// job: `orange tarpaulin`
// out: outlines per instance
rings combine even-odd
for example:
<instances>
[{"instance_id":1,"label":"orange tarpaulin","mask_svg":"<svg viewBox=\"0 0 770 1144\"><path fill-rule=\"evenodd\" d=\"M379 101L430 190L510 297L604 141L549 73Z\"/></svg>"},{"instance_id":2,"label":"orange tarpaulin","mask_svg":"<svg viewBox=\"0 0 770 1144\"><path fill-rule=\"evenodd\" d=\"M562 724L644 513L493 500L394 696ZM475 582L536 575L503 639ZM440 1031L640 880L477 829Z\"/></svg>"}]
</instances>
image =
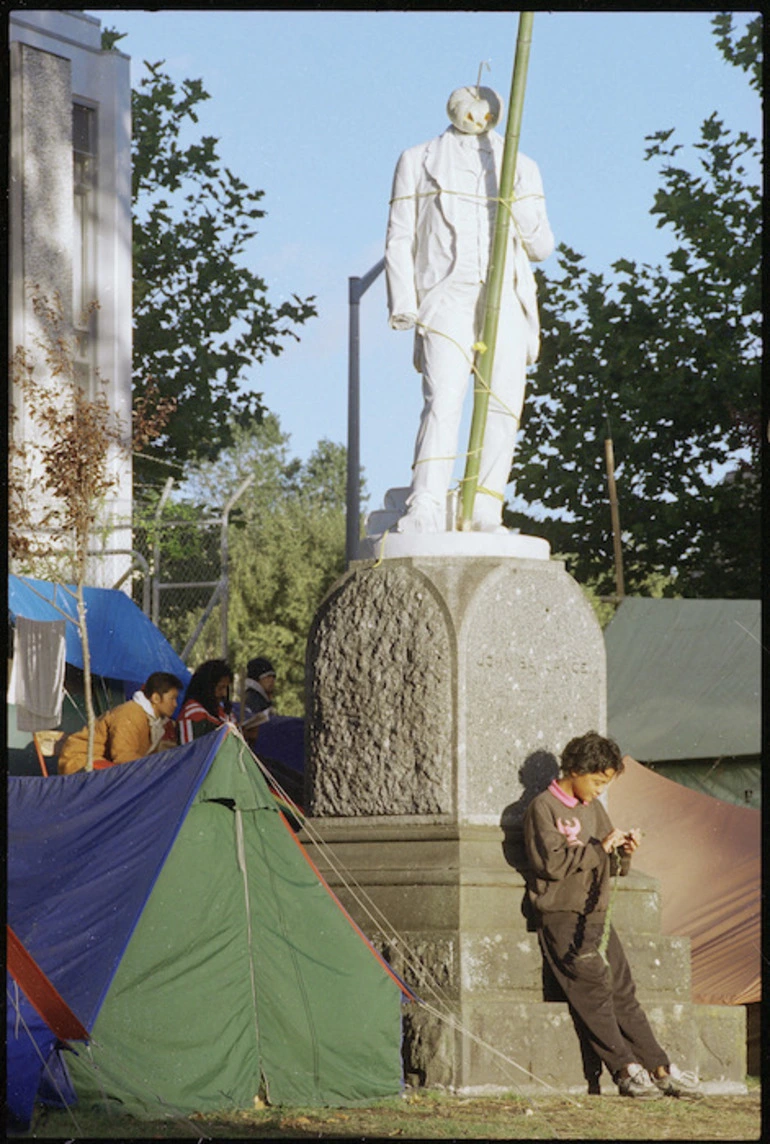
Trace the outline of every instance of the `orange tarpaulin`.
<instances>
[{"instance_id":1,"label":"orange tarpaulin","mask_svg":"<svg viewBox=\"0 0 770 1144\"><path fill-rule=\"evenodd\" d=\"M705 1004L748 1004L761 999L761 935L760 931L761 827L759 810L740 807L690 789L656 774L626 755L624 772L608 788L608 808L613 825L626 830L638 826L643 832L642 843L634 858L634 868L660 880L662 900L662 932L691 938L693 1002Z\"/></svg>"}]
</instances>

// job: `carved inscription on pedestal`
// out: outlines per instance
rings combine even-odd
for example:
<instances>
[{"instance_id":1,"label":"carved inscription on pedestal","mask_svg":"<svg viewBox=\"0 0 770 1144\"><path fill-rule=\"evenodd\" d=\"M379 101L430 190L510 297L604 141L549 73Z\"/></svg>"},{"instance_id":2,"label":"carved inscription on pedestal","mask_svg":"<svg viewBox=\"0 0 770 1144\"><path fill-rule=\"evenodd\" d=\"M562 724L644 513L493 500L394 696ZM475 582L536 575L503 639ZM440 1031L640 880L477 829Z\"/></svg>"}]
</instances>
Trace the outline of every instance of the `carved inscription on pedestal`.
<instances>
[{"instance_id":1,"label":"carved inscription on pedestal","mask_svg":"<svg viewBox=\"0 0 770 1144\"><path fill-rule=\"evenodd\" d=\"M604 731L604 647L599 627L577 584L555 568L547 574L512 564L491 573L477 589L463 621L460 659L464 647L464 672L466 765L461 803L464 814L499 818L503 809L526 795L526 778L531 760L551 755L555 762L568 739L591 729Z\"/></svg>"}]
</instances>

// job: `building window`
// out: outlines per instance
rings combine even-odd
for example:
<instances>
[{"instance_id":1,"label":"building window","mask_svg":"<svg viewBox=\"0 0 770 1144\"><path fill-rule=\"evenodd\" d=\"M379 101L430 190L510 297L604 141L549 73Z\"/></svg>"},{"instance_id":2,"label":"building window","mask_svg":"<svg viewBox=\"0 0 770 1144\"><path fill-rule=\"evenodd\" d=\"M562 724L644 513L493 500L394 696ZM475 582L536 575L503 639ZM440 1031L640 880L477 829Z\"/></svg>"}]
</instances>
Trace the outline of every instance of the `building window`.
<instances>
[{"instance_id":1,"label":"building window","mask_svg":"<svg viewBox=\"0 0 770 1144\"><path fill-rule=\"evenodd\" d=\"M97 315L89 312L96 300L96 212L97 114L95 108L75 103L73 107L73 131L74 234L73 253L73 314L75 330L75 371L78 381L90 392L95 363L94 347Z\"/></svg>"}]
</instances>

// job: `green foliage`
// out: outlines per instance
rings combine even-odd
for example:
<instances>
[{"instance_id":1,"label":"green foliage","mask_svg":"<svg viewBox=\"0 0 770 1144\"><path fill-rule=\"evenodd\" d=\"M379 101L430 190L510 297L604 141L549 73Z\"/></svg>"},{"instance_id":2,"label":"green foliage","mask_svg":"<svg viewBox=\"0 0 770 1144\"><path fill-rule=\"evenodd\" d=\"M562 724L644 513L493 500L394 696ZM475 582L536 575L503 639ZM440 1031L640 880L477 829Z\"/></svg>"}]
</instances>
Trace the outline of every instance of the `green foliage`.
<instances>
[{"instance_id":1,"label":"green foliage","mask_svg":"<svg viewBox=\"0 0 770 1144\"><path fill-rule=\"evenodd\" d=\"M102 29L101 40L101 47L103 51L114 51L117 43L126 37L126 33L120 33L114 28Z\"/></svg>"},{"instance_id":2,"label":"green foliage","mask_svg":"<svg viewBox=\"0 0 770 1144\"><path fill-rule=\"evenodd\" d=\"M729 597L759 596L760 427L759 423L761 192L746 170L758 156L756 142L744 132L732 134L714 113L704 122L689 165L672 161L681 149L667 130L650 137L646 158L661 161L661 182L651 212L677 239L664 267L616 261L611 279L586 269L583 257L565 245L559 246L560 277L539 276L543 332L541 357L532 377L525 430L516 461L517 493L527 501L529 511L508 514L508 523L546 535L555 550L572 553L567 566L580 581L594 581L601 596L613 593L612 535L604 456L604 438L613 437L623 543L626 592L641 592L653 573L666 578L665 594Z\"/></svg>"},{"instance_id":3,"label":"green foliage","mask_svg":"<svg viewBox=\"0 0 770 1144\"><path fill-rule=\"evenodd\" d=\"M621 602L620 598L616 596L605 596L599 591L597 579L593 578L581 584L582 591L591 605L603 631L614 617ZM639 583L636 587L636 594L651 598L662 598L675 594L672 578L653 573L646 580ZM563 560L569 564L571 558L563 554L555 553L553 558Z\"/></svg>"},{"instance_id":4,"label":"green foliage","mask_svg":"<svg viewBox=\"0 0 770 1144\"><path fill-rule=\"evenodd\" d=\"M733 27L733 13L717 13L712 21L718 47L726 60L748 72L750 86L758 91L762 91L762 17L758 15L748 23L743 36L737 40Z\"/></svg>"},{"instance_id":5,"label":"green foliage","mask_svg":"<svg viewBox=\"0 0 770 1144\"><path fill-rule=\"evenodd\" d=\"M277 705L281 714L304 715L305 648L314 614L331 584L345 569L345 516L338 510L319 511L312 500L301 497L288 501L260 520L252 532L242 532L233 546L234 573L231 588L230 637L233 661L241 668L254 654L265 654L274 663L278 672Z\"/></svg>"},{"instance_id":6,"label":"green foliage","mask_svg":"<svg viewBox=\"0 0 770 1144\"><path fill-rule=\"evenodd\" d=\"M256 479L233 508L229 536L230 570L229 641L231 662L235 670L242 673L249 658L264 654L275 664L278 673L277 710L286 715L304 715L304 664L307 639L312 619L325 593L345 568L345 502L346 456L344 447L323 439L305 463L289 456L288 436L281 431L278 419L269 413L261 424L252 428L232 427L233 445L215 461L197 466L184 487L187 509L222 505L250 474ZM220 654L219 611L217 607L193 652L194 665ZM166 633L176 646L183 647L203 609L175 617ZM178 500L171 511L178 516Z\"/></svg>"},{"instance_id":7,"label":"green foliage","mask_svg":"<svg viewBox=\"0 0 770 1144\"><path fill-rule=\"evenodd\" d=\"M158 63L146 63L147 73L132 94L133 135L132 156L134 335L134 393L139 401L152 386L160 399L176 401L176 411L163 432L137 460L137 472L156 481L168 472L147 458L179 463L178 476L188 459L212 459L233 441L232 426L257 424L264 412L260 394L247 390L250 370L270 355L280 355L287 339L299 339L295 328L317 313L312 298L293 297L276 304L268 300L266 282L239 261L265 213L260 204L264 192L252 190L223 165L217 151L217 140L209 135L184 143L185 130L198 121L197 107L209 97L200 80L184 80L178 88Z\"/></svg>"}]
</instances>

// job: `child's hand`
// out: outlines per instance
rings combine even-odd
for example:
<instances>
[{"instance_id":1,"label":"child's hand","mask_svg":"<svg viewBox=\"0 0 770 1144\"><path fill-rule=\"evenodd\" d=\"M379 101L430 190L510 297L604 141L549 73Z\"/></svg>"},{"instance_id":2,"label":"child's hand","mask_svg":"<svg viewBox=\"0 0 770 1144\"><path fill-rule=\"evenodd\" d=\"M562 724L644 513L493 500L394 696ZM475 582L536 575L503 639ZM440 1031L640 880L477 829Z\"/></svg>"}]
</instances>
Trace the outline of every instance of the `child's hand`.
<instances>
[{"instance_id":1,"label":"child's hand","mask_svg":"<svg viewBox=\"0 0 770 1144\"><path fill-rule=\"evenodd\" d=\"M625 834L623 843L620 848L627 854L631 854L637 849L640 844L642 835L640 828L633 828Z\"/></svg>"},{"instance_id":2,"label":"child's hand","mask_svg":"<svg viewBox=\"0 0 770 1144\"><path fill-rule=\"evenodd\" d=\"M602 841L601 845L605 852L609 854L614 850L621 846L626 842L628 837L624 831L614 828Z\"/></svg>"}]
</instances>

